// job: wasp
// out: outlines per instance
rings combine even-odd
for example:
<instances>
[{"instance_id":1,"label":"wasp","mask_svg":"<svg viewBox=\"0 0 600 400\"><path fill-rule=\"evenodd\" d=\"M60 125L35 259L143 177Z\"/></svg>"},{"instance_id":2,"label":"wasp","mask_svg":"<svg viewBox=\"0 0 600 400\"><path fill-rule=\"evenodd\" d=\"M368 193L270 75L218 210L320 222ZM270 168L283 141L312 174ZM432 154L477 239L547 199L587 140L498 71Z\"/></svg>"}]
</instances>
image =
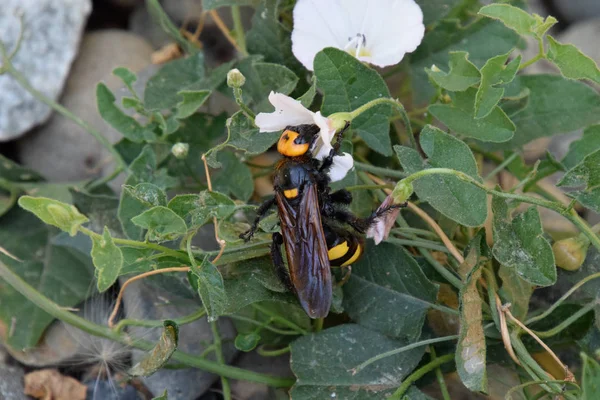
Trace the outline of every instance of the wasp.
<instances>
[{"instance_id":1,"label":"wasp","mask_svg":"<svg viewBox=\"0 0 600 400\"><path fill-rule=\"evenodd\" d=\"M332 150L326 158L320 161L312 157L311 149L320 131L318 126L311 124L286 127L277 144L277 150L283 157L276 166L276 174L274 178L275 197L265 201L257 210L257 215L250 229L239 236L246 241L250 240L257 228L260 221L275 204L276 204L282 232L273 234L271 249L271 257L280 280L296 294L302 307L310 318L323 318L328 314L332 297L332 282L330 266L345 267L357 261L364 249L364 240L357 233L363 234L375 219L396 206L378 210L366 218L357 217L344 208L352 202L352 194L344 188L330 193L328 170L332 166L334 157L338 154L343 134L349 126L348 122L345 127L336 133ZM288 268L286 268L281 249L282 244L285 248ZM343 224L351 225L355 233L341 228Z\"/></svg>"}]
</instances>

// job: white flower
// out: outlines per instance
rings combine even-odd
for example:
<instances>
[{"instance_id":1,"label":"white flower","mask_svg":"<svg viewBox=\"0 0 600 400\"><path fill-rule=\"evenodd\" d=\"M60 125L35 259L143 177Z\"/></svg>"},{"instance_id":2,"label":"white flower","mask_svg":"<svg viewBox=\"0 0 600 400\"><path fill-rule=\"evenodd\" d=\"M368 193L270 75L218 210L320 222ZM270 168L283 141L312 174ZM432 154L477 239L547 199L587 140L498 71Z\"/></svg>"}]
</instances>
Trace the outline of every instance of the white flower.
<instances>
[{"instance_id":1,"label":"white flower","mask_svg":"<svg viewBox=\"0 0 600 400\"><path fill-rule=\"evenodd\" d=\"M295 56L307 69L312 70L314 57L319 51L327 47L335 47L346 51L362 61L382 67L399 63L406 53L414 51L423 39L425 29L421 10L414 0L298 0L293 11L294 26L292 34L292 49Z\"/></svg>"},{"instance_id":2,"label":"white flower","mask_svg":"<svg viewBox=\"0 0 600 400\"><path fill-rule=\"evenodd\" d=\"M301 102L283 94L279 93L271 92L269 96L270 103L275 107L275 111L271 113L259 113L255 119L255 123L259 128L261 132L272 132L282 130L286 127L304 124L316 124L320 129L319 137L316 140L311 151L315 159L322 160L328 156L332 148L331 141L334 139L336 131L332 124L331 120L321 115L321 112L313 112L304 107ZM351 155L347 153L343 153L343 155L335 156L329 174L332 182L338 181L344 178L349 170L353 167L353 159Z\"/></svg>"}]
</instances>

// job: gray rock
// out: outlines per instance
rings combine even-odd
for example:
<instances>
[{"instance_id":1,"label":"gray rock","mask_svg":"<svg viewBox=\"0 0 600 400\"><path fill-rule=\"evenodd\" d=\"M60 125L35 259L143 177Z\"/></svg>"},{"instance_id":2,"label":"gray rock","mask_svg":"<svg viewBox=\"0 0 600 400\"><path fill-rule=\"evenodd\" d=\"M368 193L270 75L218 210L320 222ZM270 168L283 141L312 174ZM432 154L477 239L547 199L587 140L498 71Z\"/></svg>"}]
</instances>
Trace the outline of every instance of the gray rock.
<instances>
[{"instance_id":1,"label":"gray rock","mask_svg":"<svg viewBox=\"0 0 600 400\"><path fill-rule=\"evenodd\" d=\"M28 398L24 393L24 382L23 384L24 371L20 368L0 365L0 399L5 400L27 400Z\"/></svg>"},{"instance_id":2,"label":"gray rock","mask_svg":"<svg viewBox=\"0 0 600 400\"><path fill-rule=\"evenodd\" d=\"M61 100L63 106L101 132L112 142L120 141L121 135L106 124L97 111L95 91L98 81L104 81L114 93L122 86L121 81L111 74L114 68L124 66L136 72L149 65L152 48L144 39L128 32L116 30L106 30L87 34L82 41L81 51L74 65ZM77 181L100 176L104 170L111 170L109 153L86 131L62 115L54 114L51 120L42 127L19 141L17 146L20 159L26 166L42 172L49 179L55 181Z\"/></svg>"},{"instance_id":3,"label":"gray rock","mask_svg":"<svg viewBox=\"0 0 600 400\"><path fill-rule=\"evenodd\" d=\"M91 0L3 0L0 9L0 37L9 51L15 47L21 27L18 15L22 13L24 24L23 39L20 49L12 61L14 65L29 81L33 87L52 99L57 99L61 93L71 65L76 55L82 32L91 9ZM8 75L2 75L0 79L0 142L18 137L33 127L47 120L51 113L50 108L36 100Z\"/></svg>"},{"instance_id":4,"label":"gray rock","mask_svg":"<svg viewBox=\"0 0 600 400\"><path fill-rule=\"evenodd\" d=\"M177 318L192 314L201 306L197 300L185 299L175 296L166 291L142 281L137 281L127 287L123 298L125 318L161 320ZM148 378L143 378L143 382L156 397L167 388L170 400L195 400L211 386L218 376L198 369L161 369ZM205 348L212 343L213 338L211 328L205 317L180 327L178 349L191 354L200 355ZM236 353L232 345L232 341L235 336L235 330L231 322L224 318L219 318L219 325L220 336L223 342L224 355L227 362L231 361ZM132 327L129 331L133 336L156 342L159 338L162 332L161 328ZM134 350L132 363L137 363L145 356L145 352Z\"/></svg>"},{"instance_id":5,"label":"gray rock","mask_svg":"<svg viewBox=\"0 0 600 400\"><path fill-rule=\"evenodd\" d=\"M565 22L571 23L588 19L600 16L600 2L597 0L551 0L561 18Z\"/></svg>"},{"instance_id":6,"label":"gray rock","mask_svg":"<svg viewBox=\"0 0 600 400\"><path fill-rule=\"evenodd\" d=\"M202 0L162 0L161 4L166 13L175 21L181 23L187 20L192 21L197 21L202 13Z\"/></svg>"}]
</instances>

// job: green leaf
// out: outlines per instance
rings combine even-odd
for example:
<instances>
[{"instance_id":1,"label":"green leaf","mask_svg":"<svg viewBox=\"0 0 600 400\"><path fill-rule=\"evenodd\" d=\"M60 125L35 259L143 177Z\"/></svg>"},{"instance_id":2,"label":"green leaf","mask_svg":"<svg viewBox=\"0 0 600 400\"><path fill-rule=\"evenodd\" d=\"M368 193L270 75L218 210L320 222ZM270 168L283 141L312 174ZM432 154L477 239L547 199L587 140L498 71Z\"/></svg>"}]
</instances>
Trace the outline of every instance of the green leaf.
<instances>
[{"instance_id":1,"label":"green leaf","mask_svg":"<svg viewBox=\"0 0 600 400\"><path fill-rule=\"evenodd\" d=\"M134 95L136 93L132 85L137 81L137 76L132 71L125 67L118 67L113 70L112 74L120 78L126 86L130 92Z\"/></svg>"},{"instance_id":2,"label":"green leaf","mask_svg":"<svg viewBox=\"0 0 600 400\"><path fill-rule=\"evenodd\" d=\"M522 111L510 117L516 126L516 132L512 140L500 146L495 146L493 150L521 148L524 144L540 137L552 136L557 134L570 132L600 122L600 96L597 91L581 82L566 79L560 76L550 75L531 75L527 76L519 76L507 86L506 91L518 93L527 88L530 92L528 106Z\"/></svg>"},{"instance_id":3,"label":"green leaf","mask_svg":"<svg viewBox=\"0 0 600 400\"><path fill-rule=\"evenodd\" d=\"M333 48L326 48L317 54L314 61L315 74L317 78L317 87L323 91L323 102L321 108L322 115L330 115L337 112L350 112L372 100L380 98L391 97L386 84L382 78L375 70L368 67L354 57L344 51ZM369 109L353 120L351 127L365 142L369 147L381 154L387 156L392 155L391 142L389 135L389 118L391 113L390 106L382 105Z\"/></svg>"},{"instance_id":4,"label":"green leaf","mask_svg":"<svg viewBox=\"0 0 600 400\"><path fill-rule=\"evenodd\" d=\"M286 29L280 21L279 0L262 0L260 5L255 11L252 20L252 27L246 34L246 41L248 50L250 54L259 54L264 56L264 61L271 63L283 65L289 68L295 73L300 76L305 75L306 71L301 64L292 53L291 33Z\"/></svg>"},{"instance_id":5,"label":"green leaf","mask_svg":"<svg viewBox=\"0 0 600 400\"><path fill-rule=\"evenodd\" d=\"M511 220L505 199L494 197L492 203L492 207L494 215L493 225L494 239L493 255L504 266L515 269L516 273L527 282L539 286L548 286L555 283L557 277L554 257L550 243L543 236L543 232L539 214L535 207L530 207L523 213Z\"/></svg>"},{"instance_id":6,"label":"green leaf","mask_svg":"<svg viewBox=\"0 0 600 400\"><path fill-rule=\"evenodd\" d=\"M485 191L469 183L460 180L454 176L448 175L429 175L416 180L413 185L416 193L422 201L426 201L434 208L449 218L463 225L470 226L481 226L487 218L487 197ZM423 161L415 150L406 147L396 146L394 148L401 164L407 173L412 174L427 167L442 168L448 168L463 172L478 180L482 180L478 175L477 165L473 155L465 143L431 126L426 126L421 133L421 145L425 154L429 157L427 166L423 165Z\"/></svg>"},{"instance_id":7,"label":"green leaf","mask_svg":"<svg viewBox=\"0 0 600 400\"><path fill-rule=\"evenodd\" d=\"M482 7L478 14L501 21L506 26L521 35L533 35L537 22L536 18L520 8L507 4L493 4Z\"/></svg>"},{"instance_id":8,"label":"green leaf","mask_svg":"<svg viewBox=\"0 0 600 400\"><path fill-rule=\"evenodd\" d=\"M482 263L480 263L478 251L472 248L460 269L467 271L466 282L460 292L460 330L455 359L458 373L463 383L469 390L474 391L487 392L486 358L486 348L485 337L483 329L482 300L477 287L478 280L481 276Z\"/></svg>"},{"instance_id":9,"label":"green leaf","mask_svg":"<svg viewBox=\"0 0 600 400\"><path fill-rule=\"evenodd\" d=\"M248 155L262 154L274 144L280 138L280 132L260 133L258 128L248 119L242 111L238 111L229 118L226 123L228 135L226 141L219 145L211 151L207 159L208 164L214 168L220 168L221 166L217 159L217 154L220 149L228 146L243 151Z\"/></svg>"},{"instance_id":10,"label":"green leaf","mask_svg":"<svg viewBox=\"0 0 600 400\"><path fill-rule=\"evenodd\" d=\"M213 191L203 191L198 194L180 195L173 197L168 204L168 208L170 209L183 219L188 226L193 229L203 225L210 219L214 217L220 220L229 217L236 209L235 203L228 197L221 193Z\"/></svg>"},{"instance_id":11,"label":"green leaf","mask_svg":"<svg viewBox=\"0 0 600 400\"><path fill-rule=\"evenodd\" d=\"M477 67L468 60L468 53L461 51L457 51L455 52L450 52L449 67L450 68L448 74L442 71L434 65L430 68L425 69L429 77L439 86L444 89L451 91L463 91L480 82L481 78L481 75Z\"/></svg>"},{"instance_id":12,"label":"green leaf","mask_svg":"<svg viewBox=\"0 0 600 400\"><path fill-rule=\"evenodd\" d=\"M132 217L132 222L136 225L148 230L151 240L172 240L180 235L184 235L187 231L187 227L185 222L182 218L169 208L162 206L158 206L152 208L133 218Z\"/></svg>"},{"instance_id":13,"label":"green leaf","mask_svg":"<svg viewBox=\"0 0 600 400\"><path fill-rule=\"evenodd\" d=\"M581 391L582 389L582 400L592 400L596 398L600 390L600 365L592 358L588 356L584 353L581 354L583 361L583 369Z\"/></svg>"},{"instance_id":14,"label":"green leaf","mask_svg":"<svg viewBox=\"0 0 600 400\"><path fill-rule=\"evenodd\" d=\"M0 262L4 263L36 290L63 307L75 307L89 296L94 274L94 269L90 255L90 239L82 234L72 237L66 234L60 234L60 240L55 236L58 230L45 224L30 213L16 207L0 218L0 241L2 248L22 261L17 261L0 252ZM18 351L35 347L44 331L54 318L32 303L0 278L0 318L3 326L10 327L3 339L5 344Z\"/></svg>"},{"instance_id":15,"label":"green leaf","mask_svg":"<svg viewBox=\"0 0 600 400\"><path fill-rule=\"evenodd\" d=\"M17 182L36 182L45 181L44 177L35 171L28 168L20 165L9 159L0 153L0 178L8 181Z\"/></svg>"},{"instance_id":16,"label":"green leaf","mask_svg":"<svg viewBox=\"0 0 600 400\"><path fill-rule=\"evenodd\" d=\"M147 140L151 140L155 139L154 133L150 130L140 125L134 118L127 115L118 107L115 104L115 97L105 84L99 83L96 88L96 97L98 110L103 119L111 126L122 134L126 138L134 142L141 142Z\"/></svg>"},{"instance_id":17,"label":"green leaf","mask_svg":"<svg viewBox=\"0 0 600 400\"><path fill-rule=\"evenodd\" d=\"M162 8L158 0L146 0L146 6L151 16L160 26L167 35L177 42L186 53L191 54L197 53L200 50L193 44L183 37L180 30L176 27Z\"/></svg>"},{"instance_id":18,"label":"green leaf","mask_svg":"<svg viewBox=\"0 0 600 400\"><path fill-rule=\"evenodd\" d=\"M202 53L197 53L186 58L178 59L165 64L154 76L150 78L146 84L144 95L144 101L146 109L152 111L158 111L174 107L183 100L180 91L193 90L188 87L202 80L205 74L204 57ZM197 90L198 88L192 89Z\"/></svg>"},{"instance_id":19,"label":"green leaf","mask_svg":"<svg viewBox=\"0 0 600 400\"><path fill-rule=\"evenodd\" d=\"M227 301L224 285L223 278L217 267L209 261L207 255L200 266L192 265L191 271L198 280L198 293L206 310L209 321L215 321L221 313Z\"/></svg>"},{"instance_id":20,"label":"green leaf","mask_svg":"<svg viewBox=\"0 0 600 400\"><path fill-rule=\"evenodd\" d=\"M221 152L217 158L218 161L221 166L221 171L214 177L212 182L215 190L227 194L231 194L238 199L247 202L251 196L254 190L254 182L250 170L245 164L241 162L235 154L231 152Z\"/></svg>"},{"instance_id":21,"label":"green leaf","mask_svg":"<svg viewBox=\"0 0 600 400\"><path fill-rule=\"evenodd\" d=\"M426 314L431 304L436 302L437 287L428 280L415 260L402 248L389 243L382 243L377 246L371 246L361 259L353 265L352 274L349 280L343 287L344 296L343 301L344 309L352 319L361 325L395 338L400 338L412 342L419 338Z\"/></svg>"},{"instance_id":22,"label":"green leaf","mask_svg":"<svg viewBox=\"0 0 600 400\"><path fill-rule=\"evenodd\" d=\"M244 59L237 64L237 67L246 78L246 82L243 88L243 97L245 102L256 112L267 112L273 108L269 102L268 97L270 92L273 91L285 94L290 94L296 86L298 79L294 72L282 65L260 61L260 57L255 56L251 56Z\"/></svg>"},{"instance_id":23,"label":"green leaf","mask_svg":"<svg viewBox=\"0 0 600 400\"><path fill-rule=\"evenodd\" d=\"M442 19L448 15L452 11L454 7L460 4L462 0L438 0L434 1L428 0L416 0L416 2L420 7L423 13L423 21L426 26L428 26L433 23Z\"/></svg>"},{"instance_id":24,"label":"green leaf","mask_svg":"<svg viewBox=\"0 0 600 400\"><path fill-rule=\"evenodd\" d=\"M157 186L153 184L149 183L141 183L135 186L123 185L123 190L127 192L130 196L134 198L144 205L145 207L150 208L156 206L167 206L167 196L165 192Z\"/></svg>"},{"instance_id":25,"label":"green leaf","mask_svg":"<svg viewBox=\"0 0 600 400\"><path fill-rule=\"evenodd\" d=\"M7 212L13 207L19 197L20 189L16 186L7 181L0 178L0 216L4 215Z\"/></svg>"},{"instance_id":26,"label":"green leaf","mask_svg":"<svg viewBox=\"0 0 600 400\"><path fill-rule=\"evenodd\" d=\"M569 195L576 199L580 203L584 206L597 213L600 213L600 186L591 190L570 192Z\"/></svg>"},{"instance_id":27,"label":"green leaf","mask_svg":"<svg viewBox=\"0 0 600 400\"><path fill-rule=\"evenodd\" d=\"M184 119L190 116L196 112L205 102L211 94L211 90L184 90L177 93L183 97L183 101L177 104L177 109L176 118L180 119Z\"/></svg>"},{"instance_id":28,"label":"green leaf","mask_svg":"<svg viewBox=\"0 0 600 400\"><path fill-rule=\"evenodd\" d=\"M176 323L172 321L165 320L163 324L164 329L159 341L150 353L138 363L129 369L128 374L132 376L142 376L146 377L153 374L165 365L177 348L178 342L179 329Z\"/></svg>"},{"instance_id":29,"label":"green leaf","mask_svg":"<svg viewBox=\"0 0 600 400\"><path fill-rule=\"evenodd\" d=\"M382 353L404 346L406 342L394 340L360 325L343 324L318 333L301 337L291 344L291 369L298 378L291 392L291 396L294 400L339 399L348 399L359 400L387 398L420 361L424 351L424 347L414 349L386 357L366 367L354 375L351 370L369 359Z\"/></svg>"},{"instance_id":30,"label":"green leaf","mask_svg":"<svg viewBox=\"0 0 600 400\"><path fill-rule=\"evenodd\" d=\"M161 396L152 398L152 400L168 400L168 394L166 388Z\"/></svg>"},{"instance_id":31,"label":"green leaf","mask_svg":"<svg viewBox=\"0 0 600 400\"><path fill-rule=\"evenodd\" d=\"M307 91L301 96L297 99L304 107L309 108L312 104L317 93L317 80L315 75L312 75L311 80L311 85Z\"/></svg>"},{"instance_id":32,"label":"green leaf","mask_svg":"<svg viewBox=\"0 0 600 400\"><path fill-rule=\"evenodd\" d=\"M79 212L74 206L55 200L43 197L21 196L18 202L22 208L33 213L41 220L45 223L56 227L68 233L72 236L76 235L80 226L89 221L87 217Z\"/></svg>"},{"instance_id":33,"label":"green leaf","mask_svg":"<svg viewBox=\"0 0 600 400\"><path fill-rule=\"evenodd\" d=\"M431 84L425 70L433 65L441 66L449 64L450 52L457 51L463 51L469 53L469 60L476 66L480 68L491 58L499 54L503 54L515 47L520 39L518 35L499 22L488 19L482 19L464 27L460 26L456 20L441 20L435 28L426 34L422 43L410 57L411 82L413 89L413 98L415 103L419 105L428 103L431 97L435 95L435 90ZM432 7L437 7L437 2L428 1Z\"/></svg>"},{"instance_id":34,"label":"green leaf","mask_svg":"<svg viewBox=\"0 0 600 400\"><path fill-rule=\"evenodd\" d=\"M503 98L505 90L503 87L496 87L494 86L506 84L514 80L520 64L521 59L520 55L506 65L505 64L512 51L505 54L494 57L487 61L481 70L481 83L476 95L475 106L475 118L479 119L488 116L495 108L499 101Z\"/></svg>"},{"instance_id":35,"label":"green leaf","mask_svg":"<svg viewBox=\"0 0 600 400\"><path fill-rule=\"evenodd\" d=\"M249 352L255 349L259 342L261 338L259 334L255 332L249 332L251 333L241 334L239 332L235 339L234 344L237 349L244 352Z\"/></svg>"},{"instance_id":36,"label":"green leaf","mask_svg":"<svg viewBox=\"0 0 600 400\"><path fill-rule=\"evenodd\" d=\"M123 266L123 255L120 249L115 245L107 227L105 227L102 235L95 235L91 237L93 245L91 251L91 255L96 271L97 285L99 292L104 292L115 283Z\"/></svg>"},{"instance_id":37,"label":"green leaf","mask_svg":"<svg viewBox=\"0 0 600 400\"><path fill-rule=\"evenodd\" d=\"M489 114L483 118L476 118L473 116L476 100L476 90L472 88L462 92L457 92L449 94L454 102L451 104L432 104L428 109L434 116L454 132L469 137L484 141L496 143L509 141L513 136L516 129L514 124L500 107L494 106Z\"/></svg>"},{"instance_id":38,"label":"green leaf","mask_svg":"<svg viewBox=\"0 0 600 400\"><path fill-rule=\"evenodd\" d=\"M156 153L151 146L146 145L130 165L129 168L131 175L125 183L129 185L134 185L143 182L149 182L163 189L175 186L179 182L176 178L169 176L166 169L157 167L158 162Z\"/></svg>"},{"instance_id":39,"label":"green leaf","mask_svg":"<svg viewBox=\"0 0 600 400\"><path fill-rule=\"evenodd\" d=\"M510 311L518 320L525 320L528 312L530 299L534 289L533 285L526 281L518 275L516 270L502 265L498 271L498 275L502 281L502 286L500 290L500 294L505 301L511 303Z\"/></svg>"},{"instance_id":40,"label":"green leaf","mask_svg":"<svg viewBox=\"0 0 600 400\"><path fill-rule=\"evenodd\" d=\"M584 54L576 47L570 44L562 44L549 35L547 37L549 45L547 55L549 60L553 62L560 70L564 77L574 79L588 79L596 83L600 84L600 70L594 60Z\"/></svg>"},{"instance_id":41,"label":"green leaf","mask_svg":"<svg viewBox=\"0 0 600 400\"><path fill-rule=\"evenodd\" d=\"M597 188L600 184L600 149L590 154L586 155L581 162L567 172L557 184L557 186L573 186L586 185L586 189L591 190Z\"/></svg>"},{"instance_id":42,"label":"green leaf","mask_svg":"<svg viewBox=\"0 0 600 400\"><path fill-rule=\"evenodd\" d=\"M574 168L578 164L588 155L600 149L600 124L596 125L593 125L585 129L581 138L571 143L567 153L561 161L561 162L567 170Z\"/></svg>"},{"instance_id":43,"label":"green leaf","mask_svg":"<svg viewBox=\"0 0 600 400\"><path fill-rule=\"evenodd\" d=\"M226 6L253 6L257 4L260 0L202 0L202 6L203 10L210 10Z\"/></svg>"}]
</instances>

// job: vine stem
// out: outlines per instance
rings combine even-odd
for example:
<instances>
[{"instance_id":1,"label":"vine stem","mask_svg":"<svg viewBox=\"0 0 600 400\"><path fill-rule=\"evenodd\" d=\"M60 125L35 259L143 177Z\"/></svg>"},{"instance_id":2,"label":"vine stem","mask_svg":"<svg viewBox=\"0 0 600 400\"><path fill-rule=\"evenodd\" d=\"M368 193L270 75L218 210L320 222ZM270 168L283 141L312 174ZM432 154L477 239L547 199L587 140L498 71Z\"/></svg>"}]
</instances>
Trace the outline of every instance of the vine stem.
<instances>
[{"instance_id":1,"label":"vine stem","mask_svg":"<svg viewBox=\"0 0 600 400\"><path fill-rule=\"evenodd\" d=\"M355 375L371 364L385 358L410 350L420 347L433 344L447 341L458 340L460 336L456 335L452 335L448 336L429 339L417 342L386 352L380 354L376 356L372 357L355 367L348 371Z\"/></svg>"},{"instance_id":2,"label":"vine stem","mask_svg":"<svg viewBox=\"0 0 600 400\"><path fill-rule=\"evenodd\" d=\"M573 382L565 380L541 380L537 381L533 381L524 383L513 387L506 392L505 397L506 400L513 400L512 394L518 390L534 385L540 385L556 383L561 384L569 384L573 385L579 389L579 386ZM545 392L541 392L545 395L548 394Z\"/></svg>"},{"instance_id":3,"label":"vine stem","mask_svg":"<svg viewBox=\"0 0 600 400\"><path fill-rule=\"evenodd\" d=\"M0 276L17 291L38 307L52 316L63 321L92 335L112 340L130 346L144 350L151 350L155 345L147 341L135 339L104 326L93 323L66 310L36 290L0 261ZM275 387L289 387L295 383L295 379L274 377L269 375L258 373L227 365L220 365L219 363L176 350L171 358L188 366L197 368L229 378L261 383Z\"/></svg>"},{"instance_id":4,"label":"vine stem","mask_svg":"<svg viewBox=\"0 0 600 400\"><path fill-rule=\"evenodd\" d=\"M596 305L596 301L592 301L592 302L583 307L579 310L570 316L552 329L545 331L534 331L537 336L541 338L545 338L554 336L559 333L581 317L589 312L593 310Z\"/></svg>"},{"instance_id":5,"label":"vine stem","mask_svg":"<svg viewBox=\"0 0 600 400\"><path fill-rule=\"evenodd\" d=\"M541 320L549 315L569 297L578 289L586 283L592 280L600 277L600 272L593 274L588 276L578 282L558 300L554 304L541 314L537 316L531 318L526 321L526 325L530 325L530 324Z\"/></svg>"},{"instance_id":6,"label":"vine stem","mask_svg":"<svg viewBox=\"0 0 600 400\"><path fill-rule=\"evenodd\" d=\"M132 283L136 281L144 278L149 276L171 272L189 272L191 267L174 267L155 270L150 271L140 274L129 279L122 285L119 292L116 300L115 305L109 317L108 322L108 326L113 329L114 325L114 320L120 308L120 304L126 288Z\"/></svg>"},{"instance_id":7,"label":"vine stem","mask_svg":"<svg viewBox=\"0 0 600 400\"><path fill-rule=\"evenodd\" d=\"M451 400L451 398L442 372L440 367L438 366L435 370L436 378L438 382L442 396L444 400ZM429 346L430 352L432 359L432 360L436 360L437 358L436 352L433 346Z\"/></svg>"},{"instance_id":8,"label":"vine stem","mask_svg":"<svg viewBox=\"0 0 600 400\"><path fill-rule=\"evenodd\" d=\"M118 151L112 145L105 136L82 119L74 114L70 111L33 87L24 75L15 68L11 61L12 55L7 54L4 43L0 40L0 53L3 63L0 69L0 74L7 73L24 89L39 101L45 104L76 124L92 135L113 157L118 166L116 170L124 171L128 171L128 166Z\"/></svg>"},{"instance_id":9,"label":"vine stem","mask_svg":"<svg viewBox=\"0 0 600 400\"><path fill-rule=\"evenodd\" d=\"M242 22L241 16L240 7L236 5L231 6L231 13L234 26L234 32L237 44L238 44L240 51L244 57L248 55L246 44L245 34Z\"/></svg>"},{"instance_id":10,"label":"vine stem","mask_svg":"<svg viewBox=\"0 0 600 400\"><path fill-rule=\"evenodd\" d=\"M401 400L404 395L408 390L412 384L429 372L433 370L446 363L454 360L454 354L447 354L434 360L423 366L414 372L402 382L401 386L387 399L390 400Z\"/></svg>"},{"instance_id":11,"label":"vine stem","mask_svg":"<svg viewBox=\"0 0 600 400\"><path fill-rule=\"evenodd\" d=\"M146 320L126 319L122 319L117 323L113 329L117 332L122 332L126 326L132 326L155 327L161 327L165 324L163 320ZM199 308L199 310L189 315L179 318L172 320L179 326L184 325L195 321L201 318L206 315L206 310L203 308Z\"/></svg>"},{"instance_id":12,"label":"vine stem","mask_svg":"<svg viewBox=\"0 0 600 400\"><path fill-rule=\"evenodd\" d=\"M213 219L214 231L215 239L220 246L220 250L216 257L212 261L212 263L216 263L221 257L225 249L226 245L225 240L221 239L218 234L219 228L217 217L215 216ZM202 154L202 159L204 166L206 175L208 190L210 192L212 192L212 184L208 166L206 156L206 154Z\"/></svg>"},{"instance_id":13,"label":"vine stem","mask_svg":"<svg viewBox=\"0 0 600 400\"><path fill-rule=\"evenodd\" d=\"M483 184L466 174L459 171L446 168L430 168L415 173L400 181L409 184L418 179L430 175L452 175L463 181L473 184L483 190L487 193L498 197L515 200L526 203L532 204L553 210L557 212L575 224L588 238L595 247L600 251L600 237L594 233L594 232L586 222L582 220L574 209L552 201L519 194L503 192L488 188Z\"/></svg>"},{"instance_id":14,"label":"vine stem","mask_svg":"<svg viewBox=\"0 0 600 400\"><path fill-rule=\"evenodd\" d=\"M222 349L222 344L220 335L217 323L217 321L210 322L213 335L213 343L215 347L215 353L217 360L220 365L226 365ZM222 386L223 396L225 400L231 400L231 388L229 382L227 378L221 375L221 380Z\"/></svg>"}]
</instances>

